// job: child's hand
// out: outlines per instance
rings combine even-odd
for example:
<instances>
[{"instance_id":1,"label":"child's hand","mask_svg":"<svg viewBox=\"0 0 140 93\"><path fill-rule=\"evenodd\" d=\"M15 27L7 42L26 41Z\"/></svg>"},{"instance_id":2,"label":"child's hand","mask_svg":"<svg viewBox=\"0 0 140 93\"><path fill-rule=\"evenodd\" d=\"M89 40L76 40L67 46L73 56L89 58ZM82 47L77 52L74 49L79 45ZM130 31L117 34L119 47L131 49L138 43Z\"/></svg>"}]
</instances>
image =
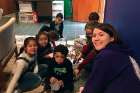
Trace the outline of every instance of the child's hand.
<instances>
[{"instance_id":1,"label":"child's hand","mask_svg":"<svg viewBox=\"0 0 140 93\"><path fill-rule=\"evenodd\" d=\"M50 83L53 84L59 81L54 77L51 77L50 79Z\"/></svg>"},{"instance_id":2,"label":"child's hand","mask_svg":"<svg viewBox=\"0 0 140 93\"><path fill-rule=\"evenodd\" d=\"M58 82L60 86L64 87L64 82L61 80L58 81Z\"/></svg>"},{"instance_id":3,"label":"child's hand","mask_svg":"<svg viewBox=\"0 0 140 93\"><path fill-rule=\"evenodd\" d=\"M46 58L53 58L53 53L51 53L44 56Z\"/></svg>"}]
</instances>

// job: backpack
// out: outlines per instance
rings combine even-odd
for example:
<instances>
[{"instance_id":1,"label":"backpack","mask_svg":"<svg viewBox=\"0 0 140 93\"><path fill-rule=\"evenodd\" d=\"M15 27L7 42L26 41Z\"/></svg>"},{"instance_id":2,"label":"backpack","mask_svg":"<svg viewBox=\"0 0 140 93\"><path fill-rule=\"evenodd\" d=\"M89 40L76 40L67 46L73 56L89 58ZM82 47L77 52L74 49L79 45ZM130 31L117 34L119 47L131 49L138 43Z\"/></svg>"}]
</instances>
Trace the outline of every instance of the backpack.
<instances>
[{"instance_id":1,"label":"backpack","mask_svg":"<svg viewBox=\"0 0 140 93\"><path fill-rule=\"evenodd\" d=\"M36 65L35 60L33 60L30 62L27 58L23 57L18 57L17 60L21 60L20 59L25 61L25 62L29 64L28 68L27 68L23 74L27 72L33 72Z\"/></svg>"}]
</instances>

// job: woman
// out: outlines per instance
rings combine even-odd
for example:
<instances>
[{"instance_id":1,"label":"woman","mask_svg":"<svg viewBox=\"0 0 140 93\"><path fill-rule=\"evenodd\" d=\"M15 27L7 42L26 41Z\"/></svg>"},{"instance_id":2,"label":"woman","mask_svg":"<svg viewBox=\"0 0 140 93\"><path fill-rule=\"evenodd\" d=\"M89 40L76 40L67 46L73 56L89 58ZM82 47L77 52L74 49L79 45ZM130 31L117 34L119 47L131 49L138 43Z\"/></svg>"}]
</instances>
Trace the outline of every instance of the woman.
<instances>
[{"instance_id":1,"label":"woman","mask_svg":"<svg viewBox=\"0 0 140 93\"><path fill-rule=\"evenodd\" d=\"M93 34L92 41L95 48L98 53L95 59L94 60L94 65L92 71L83 91L81 92L84 93L140 93L140 80L135 72L136 71L133 66L131 62L129 56L133 57L132 53L125 47L124 47L119 39L118 35L112 25L108 24L100 24L94 29Z\"/></svg>"}]
</instances>

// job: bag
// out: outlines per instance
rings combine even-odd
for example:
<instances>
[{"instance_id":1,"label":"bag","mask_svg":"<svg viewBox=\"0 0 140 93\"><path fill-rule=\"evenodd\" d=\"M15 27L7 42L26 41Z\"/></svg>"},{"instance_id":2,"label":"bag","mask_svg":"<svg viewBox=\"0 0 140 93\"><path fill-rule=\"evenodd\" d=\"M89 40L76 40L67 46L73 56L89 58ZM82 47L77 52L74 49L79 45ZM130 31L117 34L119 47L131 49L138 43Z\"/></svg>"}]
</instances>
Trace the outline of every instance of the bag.
<instances>
[{"instance_id":1,"label":"bag","mask_svg":"<svg viewBox=\"0 0 140 93\"><path fill-rule=\"evenodd\" d=\"M60 84L56 83L52 84L50 84L51 90L56 91L58 91L60 88L61 87Z\"/></svg>"},{"instance_id":2,"label":"bag","mask_svg":"<svg viewBox=\"0 0 140 93\"><path fill-rule=\"evenodd\" d=\"M25 72L34 72L34 69L36 65L35 62L35 60L33 60L30 62L27 58L23 57L18 57L17 60L24 60L28 65L29 63L28 70L27 68Z\"/></svg>"},{"instance_id":3,"label":"bag","mask_svg":"<svg viewBox=\"0 0 140 93\"><path fill-rule=\"evenodd\" d=\"M134 58L130 56L129 57L130 61L132 65L136 75L140 81L140 68L138 64Z\"/></svg>"}]
</instances>

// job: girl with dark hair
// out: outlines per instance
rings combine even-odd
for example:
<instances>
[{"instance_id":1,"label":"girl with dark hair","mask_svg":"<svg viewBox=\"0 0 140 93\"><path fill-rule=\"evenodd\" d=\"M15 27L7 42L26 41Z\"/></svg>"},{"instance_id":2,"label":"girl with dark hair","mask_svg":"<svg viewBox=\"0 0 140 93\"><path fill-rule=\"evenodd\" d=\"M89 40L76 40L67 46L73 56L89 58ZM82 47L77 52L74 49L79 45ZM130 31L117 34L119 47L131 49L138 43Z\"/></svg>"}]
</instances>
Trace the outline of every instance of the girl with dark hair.
<instances>
[{"instance_id":1,"label":"girl with dark hair","mask_svg":"<svg viewBox=\"0 0 140 93\"><path fill-rule=\"evenodd\" d=\"M92 35L95 25L92 23L87 23L85 27L86 34L87 40L87 44L83 46L83 48L79 57L80 59L83 58L84 60L80 63L75 71L76 74L80 74L79 73L83 68L87 68L86 67L89 63L94 57L96 54L96 52L93 46L92 41ZM89 70L88 72L90 72Z\"/></svg>"},{"instance_id":2,"label":"girl with dark hair","mask_svg":"<svg viewBox=\"0 0 140 93\"><path fill-rule=\"evenodd\" d=\"M90 75L83 91L81 92L84 93L139 93L140 91L140 71L139 67L130 50L126 47L124 47L124 46L118 35L116 31L112 25L103 23L104 24L98 24L100 25L96 26L93 32L92 39L93 44L95 48L98 53L94 59L94 63L92 71Z\"/></svg>"},{"instance_id":3,"label":"girl with dark hair","mask_svg":"<svg viewBox=\"0 0 140 93\"><path fill-rule=\"evenodd\" d=\"M39 32L37 36L36 37L37 42L38 46L37 53L37 59L39 64L47 64L47 58L48 60L51 56L51 54L53 58L53 56L52 51L53 53L53 47L51 46L49 37L47 33L45 32Z\"/></svg>"},{"instance_id":4,"label":"girl with dark hair","mask_svg":"<svg viewBox=\"0 0 140 93\"><path fill-rule=\"evenodd\" d=\"M7 89L6 93L13 93L15 89L16 87L18 92L19 93L19 91L21 91L19 88L20 84L24 82L24 80L27 80L23 77L25 76L27 72L33 72L35 67L35 57L37 50L37 46L36 39L33 37L29 37L25 39L24 42L23 50L22 50L20 55L19 56L16 61L17 64L15 69L16 69L14 74L11 80ZM32 85L30 84L26 85L28 86L24 86L26 87ZM29 81L28 83L30 83Z\"/></svg>"},{"instance_id":5,"label":"girl with dark hair","mask_svg":"<svg viewBox=\"0 0 140 93\"><path fill-rule=\"evenodd\" d=\"M99 16L97 12L92 12L90 13L88 18L89 22L97 24L95 23L98 23L100 17Z\"/></svg>"}]
</instances>

